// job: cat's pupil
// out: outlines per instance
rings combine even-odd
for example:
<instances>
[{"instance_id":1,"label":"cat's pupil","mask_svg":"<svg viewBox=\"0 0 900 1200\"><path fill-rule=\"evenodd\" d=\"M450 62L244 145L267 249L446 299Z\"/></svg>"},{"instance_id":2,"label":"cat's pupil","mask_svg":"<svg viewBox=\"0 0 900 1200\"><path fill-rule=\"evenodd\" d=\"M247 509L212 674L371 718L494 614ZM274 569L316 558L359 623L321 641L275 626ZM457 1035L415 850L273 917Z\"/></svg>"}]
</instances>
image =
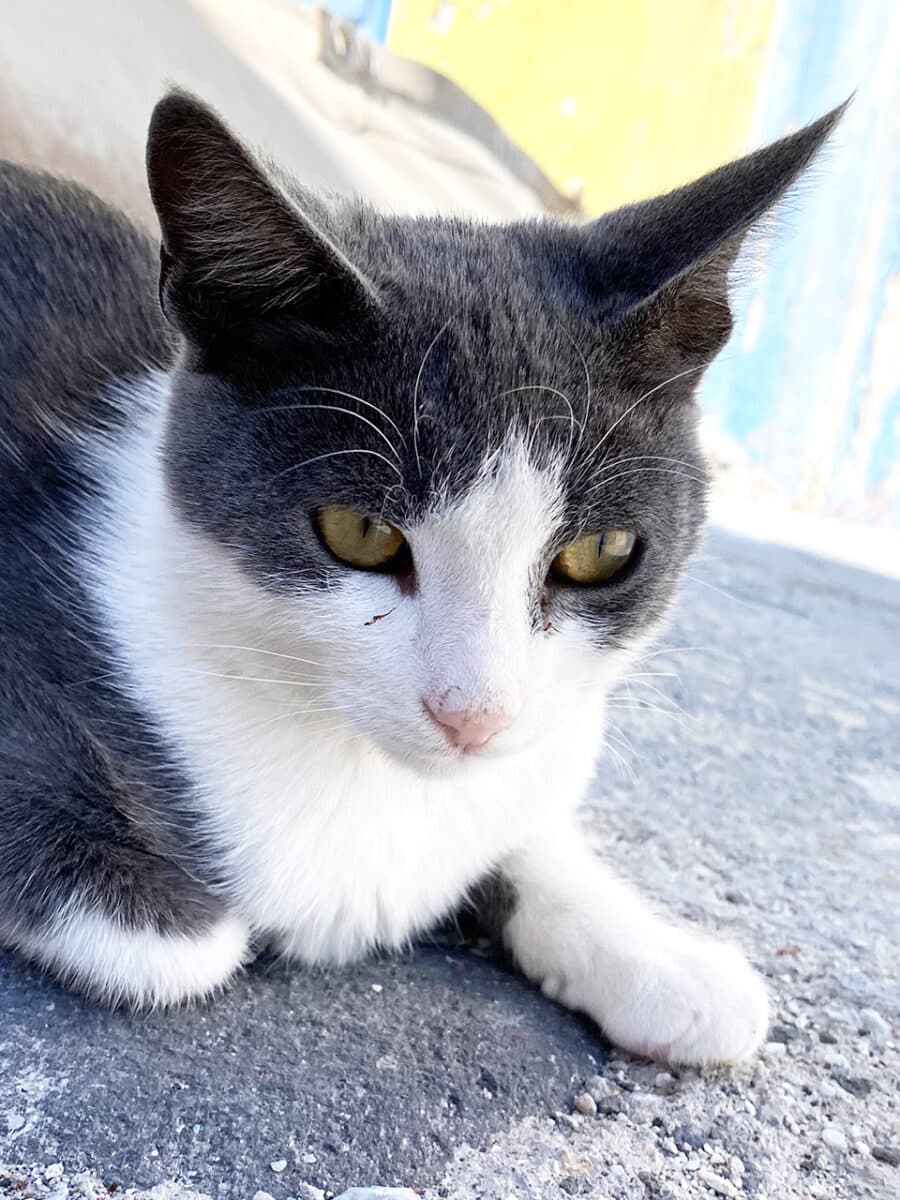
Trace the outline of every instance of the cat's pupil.
<instances>
[{"instance_id":1,"label":"cat's pupil","mask_svg":"<svg viewBox=\"0 0 900 1200\"><path fill-rule=\"evenodd\" d=\"M367 537L370 529L372 528L372 523L366 515L361 518L361 533L363 538Z\"/></svg>"}]
</instances>

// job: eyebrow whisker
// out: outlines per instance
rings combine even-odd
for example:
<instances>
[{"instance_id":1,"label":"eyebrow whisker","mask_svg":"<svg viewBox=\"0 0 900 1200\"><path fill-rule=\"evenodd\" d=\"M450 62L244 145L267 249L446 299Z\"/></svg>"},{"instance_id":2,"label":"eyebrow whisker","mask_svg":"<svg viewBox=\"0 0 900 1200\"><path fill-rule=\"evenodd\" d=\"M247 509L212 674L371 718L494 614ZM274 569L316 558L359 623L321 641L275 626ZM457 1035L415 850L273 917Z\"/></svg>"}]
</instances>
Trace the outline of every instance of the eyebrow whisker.
<instances>
[{"instance_id":1,"label":"eyebrow whisker","mask_svg":"<svg viewBox=\"0 0 900 1200\"><path fill-rule=\"evenodd\" d=\"M372 421L363 415L352 410L341 406L325 404L292 404L294 405L275 406L265 410L266 414L289 411L320 410L350 415L361 421L371 428L386 444L399 463L402 459L394 445L384 432Z\"/></svg>"},{"instance_id":2,"label":"eyebrow whisker","mask_svg":"<svg viewBox=\"0 0 900 1200\"><path fill-rule=\"evenodd\" d=\"M424 353L415 381L413 393L413 444L418 474L421 478L421 464L418 439L419 418L418 411L418 393L423 372L428 359L436 343L452 322L449 317L435 335Z\"/></svg>"},{"instance_id":3,"label":"eyebrow whisker","mask_svg":"<svg viewBox=\"0 0 900 1200\"><path fill-rule=\"evenodd\" d=\"M372 456L381 460L402 479L402 472L398 466L378 451L361 448L352 448L333 451L314 456L298 464L294 464L284 469L268 479L266 483L271 483L288 474L320 461L347 454L356 454Z\"/></svg>"}]
</instances>

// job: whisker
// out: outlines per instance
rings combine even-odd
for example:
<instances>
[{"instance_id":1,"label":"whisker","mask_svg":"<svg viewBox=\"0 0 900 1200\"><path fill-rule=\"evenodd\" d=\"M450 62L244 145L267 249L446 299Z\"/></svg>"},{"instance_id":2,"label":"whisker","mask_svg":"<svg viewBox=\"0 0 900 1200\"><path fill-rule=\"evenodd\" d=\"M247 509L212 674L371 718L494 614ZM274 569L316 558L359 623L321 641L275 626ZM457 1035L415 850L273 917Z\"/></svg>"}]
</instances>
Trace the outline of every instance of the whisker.
<instances>
[{"instance_id":1,"label":"whisker","mask_svg":"<svg viewBox=\"0 0 900 1200\"><path fill-rule=\"evenodd\" d=\"M615 686L627 686L630 681L634 680L639 682L646 678L672 678L682 683L681 677L673 672L640 672L623 676ZM604 681L597 681L587 680L575 685L577 690L588 692L595 691L606 691L610 685ZM609 694L611 699L616 697L617 692L613 689Z\"/></svg>"},{"instance_id":2,"label":"whisker","mask_svg":"<svg viewBox=\"0 0 900 1200\"><path fill-rule=\"evenodd\" d=\"M418 441L418 428L419 424L418 409L418 393L422 375L429 356L434 346L450 324L449 317L435 335L425 352L416 377L413 394L413 443L418 475L421 477L421 466Z\"/></svg>"},{"instance_id":3,"label":"whisker","mask_svg":"<svg viewBox=\"0 0 900 1200\"><path fill-rule=\"evenodd\" d=\"M506 396L522 392L542 390L547 391L560 398L564 401L568 409L568 418L561 416L546 416L539 419L541 420L566 419L570 420L570 431L569 444L567 448L567 455L571 454L572 444L575 429L578 425L570 399L566 394L551 385L523 385L500 392L493 399L498 400Z\"/></svg>"},{"instance_id":4,"label":"whisker","mask_svg":"<svg viewBox=\"0 0 900 1200\"><path fill-rule=\"evenodd\" d=\"M653 706L651 702L642 700L638 698L634 698L630 701L625 698L615 700L609 700L604 704L604 712L615 711L645 711Z\"/></svg>"},{"instance_id":5,"label":"whisker","mask_svg":"<svg viewBox=\"0 0 900 1200\"><path fill-rule=\"evenodd\" d=\"M373 456L381 460L402 479L402 473L399 467L378 451L360 448L333 451L315 456L301 463L290 466L281 471L265 482L271 483L289 473L299 470L316 462L321 461L337 456L347 454L357 454Z\"/></svg>"},{"instance_id":6,"label":"whisker","mask_svg":"<svg viewBox=\"0 0 900 1200\"><path fill-rule=\"evenodd\" d=\"M349 705L340 705L336 706L309 707L281 713L260 723L258 727L262 727L283 720L303 716L344 712L349 710L353 707ZM326 721L312 723L304 728L326 728L333 723Z\"/></svg>"},{"instance_id":7,"label":"whisker","mask_svg":"<svg viewBox=\"0 0 900 1200\"><path fill-rule=\"evenodd\" d=\"M295 687L318 687L325 681L319 680L312 682L302 682L289 679L277 679L258 677L251 677L243 675L209 671L197 668L186 667L181 669L186 673L202 676L247 682Z\"/></svg>"},{"instance_id":8,"label":"whisker","mask_svg":"<svg viewBox=\"0 0 900 1200\"><path fill-rule=\"evenodd\" d=\"M615 723L607 720L604 732L612 732L619 738L622 743L634 757L637 762L641 761L640 755L635 751L634 747L621 728Z\"/></svg>"},{"instance_id":9,"label":"whisker","mask_svg":"<svg viewBox=\"0 0 900 1200\"><path fill-rule=\"evenodd\" d=\"M652 712L668 718L681 728L686 729L685 718L697 720L695 718L689 718L689 714L682 714L672 711L641 697L633 697L630 703L611 702L606 706L611 710Z\"/></svg>"},{"instance_id":10,"label":"whisker","mask_svg":"<svg viewBox=\"0 0 900 1200\"><path fill-rule=\"evenodd\" d=\"M688 368L668 378L647 391L629 406L612 424L597 444L593 447L590 457L595 455L620 423L641 403L668 385L690 374L703 370L708 366L710 362L705 362L700 365Z\"/></svg>"},{"instance_id":11,"label":"whisker","mask_svg":"<svg viewBox=\"0 0 900 1200\"><path fill-rule=\"evenodd\" d=\"M711 584L703 580L686 573L685 572L684 578L694 583L704 587L740 605L750 608L756 607L753 603L731 593L726 590Z\"/></svg>"},{"instance_id":12,"label":"whisker","mask_svg":"<svg viewBox=\"0 0 900 1200\"><path fill-rule=\"evenodd\" d=\"M564 332L581 359L585 374L586 386L586 398L583 418L580 427L580 431L576 449L580 447L583 438L591 408L592 396L592 383L588 364L584 354L575 339L566 328L562 327Z\"/></svg>"},{"instance_id":13,"label":"whisker","mask_svg":"<svg viewBox=\"0 0 900 1200\"><path fill-rule=\"evenodd\" d=\"M619 744L623 745L628 751L633 752L634 748L631 742L618 727L610 722L603 731L606 736L614 736Z\"/></svg>"},{"instance_id":14,"label":"whisker","mask_svg":"<svg viewBox=\"0 0 900 1200\"><path fill-rule=\"evenodd\" d=\"M293 655L244 645L213 643L186 643L190 648L211 649L219 649L252 652L285 659L326 669L325 664Z\"/></svg>"},{"instance_id":15,"label":"whisker","mask_svg":"<svg viewBox=\"0 0 900 1200\"><path fill-rule=\"evenodd\" d=\"M705 482L705 480L695 475L691 475L685 472L659 467L646 467L642 468L635 468L624 472L620 472L608 478L603 478L586 490L586 496L604 487L617 482L621 479L635 474L656 473L671 475L697 483Z\"/></svg>"},{"instance_id":16,"label":"whisker","mask_svg":"<svg viewBox=\"0 0 900 1200\"><path fill-rule=\"evenodd\" d=\"M631 463L645 461L658 461L681 466L692 472L694 472L700 481L707 481L707 476L700 467L684 460L660 455L638 455L615 459L608 463L602 464L598 471L601 476L603 472L611 470L617 466L623 466Z\"/></svg>"},{"instance_id":17,"label":"whisker","mask_svg":"<svg viewBox=\"0 0 900 1200\"><path fill-rule=\"evenodd\" d=\"M390 425L400 438L401 442L405 445L405 438L403 432L393 419L379 406L355 394L329 387L313 385L304 385L290 390L300 392L319 392L337 395L354 401L376 412ZM295 406L274 406L257 411L261 412L278 411L291 408Z\"/></svg>"},{"instance_id":18,"label":"whisker","mask_svg":"<svg viewBox=\"0 0 900 1200\"><path fill-rule=\"evenodd\" d=\"M636 775L633 768L624 755L614 744L604 739L604 748L613 758L616 763L629 775L633 782L636 782Z\"/></svg>"},{"instance_id":19,"label":"whisker","mask_svg":"<svg viewBox=\"0 0 900 1200\"><path fill-rule=\"evenodd\" d=\"M674 707L677 712L684 716L686 720L696 722L700 720L696 715L689 712L671 696L656 686L651 684L642 682L641 685ZM641 697L635 697L637 700Z\"/></svg>"},{"instance_id":20,"label":"whisker","mask_svg":"<svg viewBox=\"0 0 900 1200\"><path fill-rule=\"evenodd\" d=\"M372 421L363 415L352 410L341 406L322 404L298 404L294 405L277 406L263 411L267 413L291 411L319 410L345 414L356 418L371 428L385 443L398 462L402 461L400 455L391 441L383 431Z\"/></svg>"},{"instance_id":21,"label":"whisker","mask_svg":"<svg viewBox=\"0 0 900 1200\"><path fill-rule=\"evenodd\" d=\"M86 678L76 680L65 686L72 687L79 687L101 682L117 676L129 673L130 669L124 667L108 671Z\"/></svg>"},{"instance_id":22,"label":"whisker","mask_svg":"<svg viewBox=\"0 0 900 1200\"><path fill-rule=\"evenodd\" d=\"M667 654L694 652L702 653L719 654L725 653L717 647L706 645L688 645L690 646L661 647L644 654L633 660L634 664L637 665L656 657Z\"/></svg>"},{"instance_id":23,"label":"whisker","mask_svg":"<svg viewBox=\"0 0 900 1200\"><path fill-rule=\"evenodd\" d=\"M567 395L561 391L549 385L536 384L534 385L523 385L508 389L496 394L494 400L500 399L506 396L526 391L546 390L552 393L565 401L570 411L574 416L574 411Z\"/></svg>"},{"instance_id":24,"label":"whisker","mask_svg":"<svg viewBox=\"0 0 900 1200\"><path fill-rule=\"evenodd\" d=\"M400 482L391 485L385 489L382 499L381 508L379 514L379 521L382 522L385 520L385 511L392 495L397 489L403 491L403 484Z\"/></svg>"}]
</instances>

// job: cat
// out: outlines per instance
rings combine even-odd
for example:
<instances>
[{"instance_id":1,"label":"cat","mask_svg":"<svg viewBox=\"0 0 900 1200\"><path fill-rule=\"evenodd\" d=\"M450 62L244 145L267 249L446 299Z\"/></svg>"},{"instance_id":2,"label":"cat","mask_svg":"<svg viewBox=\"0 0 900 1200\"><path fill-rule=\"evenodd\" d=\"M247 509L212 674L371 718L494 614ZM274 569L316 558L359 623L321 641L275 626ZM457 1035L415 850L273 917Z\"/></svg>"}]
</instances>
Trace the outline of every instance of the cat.
<instances>
[{"instance_id":1,"label":"cat","mask_svg":"<svg viewBox=\"0 0 900 1200\"><path fill-rule=\"evenodd\" d=\"M658 631L703 524L707 478L697 436L696 384L732 329L727 279L743 239L815 157L843 110L682 188L580 226L544 218L503 224L380 215L358 199L316 195L257 159L197 97L173 90L154 108L147 145L148 182L163 236L157 244L80 186L7 163L0 171L0 551L5 568L0 583L0 941L92 998L140 1007L174 1005L217 992L265 944L302 964L346 963L376 949L396 949L467 903L545 994L592 1017L610 1040L635 1053L686 1065L737 1061L755 1052L768 1026L767 990L739 950L663 918L593 855L576 818L602 744L604 699Z\"/></svg>"}]
</instances>

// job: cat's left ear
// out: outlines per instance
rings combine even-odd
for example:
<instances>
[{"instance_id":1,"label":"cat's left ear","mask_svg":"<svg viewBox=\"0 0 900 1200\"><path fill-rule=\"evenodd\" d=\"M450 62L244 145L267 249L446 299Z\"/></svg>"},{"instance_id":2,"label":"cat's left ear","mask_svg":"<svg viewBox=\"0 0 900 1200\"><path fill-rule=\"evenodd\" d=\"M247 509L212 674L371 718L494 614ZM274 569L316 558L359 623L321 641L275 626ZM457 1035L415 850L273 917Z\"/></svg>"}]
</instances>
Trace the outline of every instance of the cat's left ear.
<instances>
[{"instance_id":1,"label":"cat's left ear","mask_svg":"<svg viewBox=\"0 0 900 1200\"><path fill-rule=\"evenodd\" d=\"M188 93L175 90L158 102L151 118L147 148L148 183L162 231L160 298L165 315L189 340L201 346L226 345L263 322L286 315L315 331L333 332L376 301L374 287L300 208L297 203L245 148L212 110Z\"/></svg>"},{"instance_id":2,"label":"cat's left ear","mask_svg":"<svg viewBox=\"0 0 900 1200\"><path fill-rule=\"evenodd\" d=\"M687 377L682 391L692 391L702 369L726 343L733 325L728 293L729 274L748 232L780 200L814 158L845 111L848 101L805 128L668 194L615 211L588 226L587 290L599 316L623 341L622 360L639 385L651 386L683 371Z\"/></svg>"}]
</instances>

